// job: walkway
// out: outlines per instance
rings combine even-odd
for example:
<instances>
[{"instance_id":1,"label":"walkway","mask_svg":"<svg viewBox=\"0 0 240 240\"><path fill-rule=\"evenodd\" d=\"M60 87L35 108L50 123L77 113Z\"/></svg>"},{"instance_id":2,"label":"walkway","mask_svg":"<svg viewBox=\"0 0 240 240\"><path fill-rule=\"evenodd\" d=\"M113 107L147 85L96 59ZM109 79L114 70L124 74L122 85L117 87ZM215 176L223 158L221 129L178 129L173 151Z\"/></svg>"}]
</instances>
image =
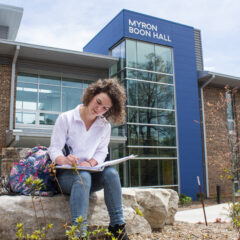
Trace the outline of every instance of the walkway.
<instances>
[{"instance_id":1,"label":"walkway","mask_svg":"<svg viewBox=\"0 0 240 240\"><path fill-rule=\"evenodd\" d=\"M215 222L217 218L221 218L221 222L222 221L230 222L232 220L227 216L228 214L228 209L229 207L227 203L223 203L225 204L220 204L212 206L205 207L207 222ZM204 223L205 222L204 218L203 209L201 208L196 208L198 209L194 209L188 210L178 211L175 216L175 220L177 221L181 221L191 223L196 223L200 222Z\"/></svg>"}]
</instances>

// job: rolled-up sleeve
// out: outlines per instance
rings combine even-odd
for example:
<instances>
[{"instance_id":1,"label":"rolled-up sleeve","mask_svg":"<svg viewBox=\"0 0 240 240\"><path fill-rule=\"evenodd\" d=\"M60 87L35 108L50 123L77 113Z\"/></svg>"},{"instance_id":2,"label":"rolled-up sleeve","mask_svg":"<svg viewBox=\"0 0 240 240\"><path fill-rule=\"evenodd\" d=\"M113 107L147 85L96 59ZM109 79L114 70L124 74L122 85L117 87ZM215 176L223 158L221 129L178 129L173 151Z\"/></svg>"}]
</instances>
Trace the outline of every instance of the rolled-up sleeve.
<instances>
[{"instance_id":1,"label":"rolled-up sleeve","mask_svg":"<svg viewBox=\"0 0 240 240\"><path fill-rule=\"evenodd\" d=\"M101 139L101 141L96 150L93 157L98 163L99 164L105 161L105 159L108 153L108 147L110 139L111 131L111 125L108 123L105 130L103 135Z\"/></svg>"},{"instance_id":2,"label":"rolled-up sleeve","mask_svg":"<svg viewBox=\"0 0 240 240\"><path fill-rule=\"evenodd\" d=\"M63 156L63 154L62 150L66 142L67 132L67 123L65 118L64 120L64 116L62 113L57 119L52 132L50 147L48 148L48 152L51 159L54 163L58 156Z\"/></svg>"}]
</instances>

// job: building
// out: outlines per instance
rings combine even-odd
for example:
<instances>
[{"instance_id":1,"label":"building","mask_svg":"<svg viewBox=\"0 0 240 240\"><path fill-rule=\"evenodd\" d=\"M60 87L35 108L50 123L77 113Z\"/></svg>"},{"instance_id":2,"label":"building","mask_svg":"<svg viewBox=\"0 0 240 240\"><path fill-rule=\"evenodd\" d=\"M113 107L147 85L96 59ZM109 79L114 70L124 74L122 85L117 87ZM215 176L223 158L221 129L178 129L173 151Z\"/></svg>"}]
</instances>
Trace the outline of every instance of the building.
<instances>
[{"instance_id":1,"label":"building","mask_svg":"<svg viewBox=\"0 0 240 240\"><path fill-rule=\"evenodd\" d=\"M21 147L30 147L37 144L48 145L52 127L59 113L72 108L80 101L80 94L88 84L100 78L110 77L117 77L126 88L127 94L127 123L120 126L112 126L112 133L110 145L110 157L115 158L134 153L139 156L135 159L117 166L123 186L130 187L163 187L172 188L180 192L195 198L198 191L197 176L199 176L207 196L213 197L216 193L216 185L221 184L223 195L230 195L229 185L221 182L219 176L222 170L214 161L216 157L222 162L226 161L223 153L228 151L227 132L222 130L209 115L210 111L206 102L216 102L220 92L225 92L224 87L227 83L231 88L237 86L240 78L204 71L202 57L201 34L200 29L126 10L122 10L119 14L106 25L84 48L84 52L79 52L20 43L6 37L6 33L1 35L0 46L0 84L2 90L0 94L1 104L0 108L1 116L1 135L0 144L2 149L10 146ZM230 126L234 119L227 113L228 107L219 115L226 116L226 121ZM0 19L0 29L7 29L9 33L11 28ZM219 134L217 144L211 140L213 132L215 137ZM7 7L15 17L16 8ZM6 11L6 5L0 5L0 11ZM238 104L239 98L236 93L236 99L233 103ZM236 191L238 188L238 180L236 176Z\"/></svg>"},{"instance_id":2,"label":"building","mask_svg":"<svg viewBox=\"0 0 240 240\"><path fill-rule=\"evenodd\" d=\"M161 185L178 189L181 185L181 192L190 193L196 181L196 175L203 179L201 126L193 121L200 121L200 116L198 96L198 85L197 66L202 71L202 63L201 48L195 48L200 45L199 31L194 28L129 11L123 10L100 32L84 47L84 51L112 55L121 59L119 65L110 72L113 76L117 75L126 87L128 98L127 108L128 116L126 127L127 131L127 137L126 148L127 154L132 153L139 155L137 160L132 160L123 173L123 178L129 186L157 186ZM196 54L199 61L197 63Z\"/></svg>"}]
</instances>

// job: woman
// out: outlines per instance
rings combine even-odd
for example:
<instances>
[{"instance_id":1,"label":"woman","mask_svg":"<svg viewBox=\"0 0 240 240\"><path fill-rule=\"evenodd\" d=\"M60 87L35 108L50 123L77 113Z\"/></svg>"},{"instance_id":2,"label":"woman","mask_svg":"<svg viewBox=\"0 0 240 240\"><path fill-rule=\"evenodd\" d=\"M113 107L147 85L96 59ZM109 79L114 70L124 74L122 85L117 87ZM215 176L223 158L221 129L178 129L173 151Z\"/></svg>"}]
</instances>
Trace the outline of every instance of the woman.
<instances>
[{"instance_id":1,"label":"woman","mask_svg":"<svg viewBox=\"0 0 240 240\"><path fill-rule=\"evenodd\" d=\"M82 100L83 104L79 105L74 109L64 113L59 116L55 124L52 135L49 150L49 154L51 158L56 164L63 165L72 165L76 164L80 166L92 167L104 161L107 155L111 131L110 121L116 124L123 122L125 115L125 107L126 97L124 89L115 79L100 80L88 86L83 95ZM74 225L76 219L80 216L84 217L83 225L86 225L88 210L90 193L104 188L104 196L110 219L109 231L113 233L118 239L128 240L129 239L125 231L125 223L123 215L122 202L122 197L120 181L118 173L113 167L106 167L103 172L96 173L92 173L88 171L79 171L79 175L70 170L61 170L58 175L58 179L63 192L70 195L70 207L71 217ZM72 153L64 157L62 150L65 144L69 145ZM86 232L86 226L82 226L82 232ZM119 235L119 229L124 231Z\"/></svg>"}]
</instances>

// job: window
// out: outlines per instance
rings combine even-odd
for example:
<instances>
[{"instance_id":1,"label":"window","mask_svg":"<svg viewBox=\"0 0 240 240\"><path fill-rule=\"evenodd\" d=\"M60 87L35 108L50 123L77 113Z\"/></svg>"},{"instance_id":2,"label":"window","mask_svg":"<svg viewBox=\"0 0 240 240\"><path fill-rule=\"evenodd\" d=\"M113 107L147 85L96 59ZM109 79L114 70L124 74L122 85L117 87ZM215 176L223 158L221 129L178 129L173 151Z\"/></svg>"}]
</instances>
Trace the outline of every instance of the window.
<instances>
[{"instance_id":1,"label":"window","mask_svg":"<svg viewBox=\"0 0 240 240\"><path fill-rule=\"evenodd\" d=\"M136 68L137 64L137 56L136 41L128 40L126 42L126 65L127 67Z\"/></svg>"},{"instance_id":2,"label":"window","mask_svg":"<svg viewBox=\"0 0 240 240\"><path fill-rule=\"evenodd\" d=\"M118 45L111 51L111 55L114 57L116 57L120 59L119 63L118 61L118 66L116 66L116 65L112 67L112 73L117 72L117 69L121 69L125 67L125 41L123 41Z\"/></svg>"},{"instance_id":3,"label":"window","mask_svg":"<svg viewBox=\"0 0 240 240\"><path fill-rule=\"evenodd\" d=\"M23 124L27 126L34 125L38 125L45 126L54 125L57 118L60 113L75 108L81 101L81 99L84 89L92 82L78 79L66 78L52 76L42 75L23 73L18 73L17 82L16 105L16 124Z\"/></svg>"},{"instance_id":4,"label":"window","mask_svg":"<svg viewBox=\"0 0 240 240\"><path fill-rule=\"evenodd\" d=\"M175 112L170 110L164 110L152 109L144 108L138 107L140 108L132 107L128 107L128 123L139 123L154 124L171 125L175 125Z\"/></svg>"},{"instance_id":5,"label":"window","mask_svg":"<svg viewBox=\"0 0 240 240\"><path fill-rule=\"evenodd\" d=\"M129 39L125 39L111 50L112 56L116 56L122 58L122 47L125 47L124 55L125 59L125 65L120 62L115 70L114 76L119 77L126 88L127 96L127 114L126 133L127 137L126 154L133 154L138 155L136 160L131 160L126 164L121 167L120 175L123 186L165 186L172 187L176 189L178 185L177 166L177 151L176 130L175 91L173 61L173 48L151 43Z\"/></svg>"},{"instance_id":6,"label":"window","mask_svg":"<svg viewBox=\"0 0 240 240\"><path fill-rule=\"evenodd\" d=\"M131 80L127 80L126 85L127 85L128 105L138 106L145 107L153 108L168 109L173 109L175 108L174 99L174 86L148 82L143 81Z\"/></svg>"},{"instance_id":7,"label":"window","mask_svg":"<svg viewBox=\"0 0 240 240\"><path fill-rule=\"evenodd\" d=\"M60 100L61 90L60 86L48 85L43 84L39 84L39 92L38 90L39 97L38 106L38 110L50 111L55 112L59 112L61 111L60 104Z\"/></svg>"},{"instance_id":8,"label":"window","mask_svg":"<svg viewBox=\"0 0 240 240\"><path fill-rule=\"evenodd\" d=\"M163 47L164 46L155 45L155 67L156 65L155 71L158 72L164 73L168 73L172 74L173 73L172 64L172 57L171 48Z\"/></svg>"},{"instance_id":9,"label":"window","mask_svg":"<svg viewBox=\"0 0 240 240\"><path fill-rule=\"evenodd\" d=\"M143 42L137 41L137 68L142 69L153 71L155 70L155 57L154 48L154 44L147 43Z\"/></svg>"},{"instance_id":10,"label":"window","mask_svg":"<svg viewBox=\"0 0 240 240\"><path fill-rule=\"evenodd\" d=\"M137 70L133 69L127 69L127 75L129 79L137 79L141 80L154 81L160 83L164 83L173 84L173 76L167 75L162 74L153 72Z\"/></svg>"},{"instance_id":11,"label":"window","mask_svg":"<svg viewBox=\"0 0 240 240\"><path fill-rule=\"evenodd\" d=\"M145 146L144 148L140 147L129 147L129 153L132 154L147 158L167 158L165 157L172 158L176 158L177 156L176 148L165 148L167 147L159 148L147 147Z\"/></svg>"},{"instance_id":12,"label":"window","mask_svg":"<svg viewBox=\"0 0 240 240\"><path fill-rule=\"evenodd\" d=\"M225 93L226 101L227 109L227 113L228 129L230 131L234 131L234 113L233 108L234 104L232 94L230 91L228 91Z\"/></svg>"},{"instance_id":13,"label":"window","mask_svg":"<svg viewBox=\"0 0 240 240\"><path fill-rule=\"evenodd\" d=\"M17 84L17 89L16 106L17 108L23 110L36 110L37 108L37 101L38 93L37 95L38 89L38 88L37 84L27 83L23 83L19 82L18 86Z\"/></svg>"},{"instance_id":14,"label":"window","mask_svg":"<svg viewBox=\"0 0 240 240\"><path fill-rule=\"evenodd\" d=\"M131 146L137 145L146 147L147 146L172 146L176 147L176 132L175 127L161 126L157 126L139 125L135 125L129 124L128 127L128 145Z\"/></svg>"},{"instance_id":15,"label":"window","mask_svg":"<svg viewBox=\"0 0 240 240\"><path fill-rule=\"evenodd\" d=\"M162 46L155 44L138 41L132 40L127 40L126 43L126 67L133 68L142 69L156 72L172 74L173 73L172 56L172 49L168 47Z\"/></svg>"},{"instance_id":16,"label":"window","mask_svg":"<svg viewBox=\"0 0 240 240\"><path fill-rule=\"evenodd\" d=\"M228 130L232 140L231 143L234 146L232 150L233 151L232 153L233 155L238 154L239 150L239 147L237 143L237 133L235 128L235 124L234 105L234 98L232 92L228 89L225 94L226 102L226 106L227 122ZM240 187L239 180L239 171L237 171L235 172L234 181L234 191L236 196L239 196L239 185ZM235 161L233 158L231 161ZM235 152L234 154L234 151L237 151L237 153ZM236 140L233 140L234 139Z\"/></svg>"},{"instance_id":17,"label":"window","mask_svg":"<svg viewBox=\"0 0 240 240\"><path fill-rule=\"evenodd\" d=\"M166 186L177 186L177 167L176 160L166 160L162 159L164 160L131 160L129 163L130 167L130 171L131 173L129 177L130 179L130 185L131 187L142 186L156 186L161 185Z\"/></svg>"}]
</instances>

